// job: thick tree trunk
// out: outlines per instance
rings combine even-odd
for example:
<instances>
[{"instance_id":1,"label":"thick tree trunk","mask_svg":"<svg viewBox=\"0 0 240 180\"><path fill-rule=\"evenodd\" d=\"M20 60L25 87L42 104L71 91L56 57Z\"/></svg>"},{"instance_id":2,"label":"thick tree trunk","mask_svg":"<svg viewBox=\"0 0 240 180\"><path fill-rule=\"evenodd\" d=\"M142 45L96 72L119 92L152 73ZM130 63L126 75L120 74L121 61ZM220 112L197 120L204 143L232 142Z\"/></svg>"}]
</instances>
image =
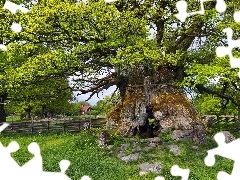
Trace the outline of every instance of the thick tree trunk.
<instances>
[{"instance_id":1,"label":"thick tree trunk","mask_svg":"<svg viewBox=\"0 0 240 180\"><path fill-rule=\"evenodd\" d=\"M46 105L42 105L40 116L41 119L45 118L45 114L43 113L45 113Z\"/></svg>"},{"instance_id":2,"label":"thick tree trunk","mask_svg":"<svg viewBox=\"0 0 240 180\"><path fill-rule=\"evenodd\" d=\"M5 94L1 94L0 97L0 122L6 122L6 113L4 107L5 100L7 99L7 95Z\"/></svg>"},{"instance_id":3,"label":"thick tree trunk","mask_svg":"<svg viewBox=\"0 0 240 180\"><path fill-rule=\"evenodd\" d=\"M27 107L28 108L23 109L25 110L25 118L28 120L32 119L31 118L31 114L32 108L29 104Z\"/></svg>"},{"instance_id":4,"label":"thick tree trunk","mask_svg":"<svg viewBox=\"0 0 240 180\"><path fill-rule=\"evenodd\" d=\"M30 109L26 109L25 111L26 117L26 119L29 119L27 120L31 119L31 110Z\"/></svg>"},{"instance_id":5,"label":"thick tree trunk","mask_svg":"<svg viewBox=\"0 0 240 180\"><path fill-rule=\"evenodd\" d=\"M126 95L123 103L118 103L107 116L108 122L113 125L115 125L117 131L126 136L131 136L138 135L142 137L150 137L157 136L161 132L171 130L193 130L196 123L200 124L201 118L199 118L198 114L194 107L183 92L179 87L173 85L172 80L176 78L176 73L171 69L166 68L162 68L151 76L147 76L143 78L142 84L136 84L130 83L132 87L127 88ZM158 123L154 126L149 124L149 119L153 120ZM135 79L137 83L137 73Z\"/></svg>"}]
</instances>

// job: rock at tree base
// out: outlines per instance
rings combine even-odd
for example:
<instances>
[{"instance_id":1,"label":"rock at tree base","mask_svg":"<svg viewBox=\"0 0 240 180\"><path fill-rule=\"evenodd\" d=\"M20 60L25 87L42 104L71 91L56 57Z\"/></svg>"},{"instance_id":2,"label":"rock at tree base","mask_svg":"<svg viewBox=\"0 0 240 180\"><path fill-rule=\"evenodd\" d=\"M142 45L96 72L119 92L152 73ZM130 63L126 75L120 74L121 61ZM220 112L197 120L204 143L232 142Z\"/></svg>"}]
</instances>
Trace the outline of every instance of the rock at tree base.
<instances>
[{"instance_id":1,"label":"rock at tree base","mask_svg":"<svg viewBox=\"0 0 240 180\"><path fill-rule=\"evenodd\" d=\"M179 140L189 140L191 139L193 134L193 130L174 130L171 136L172 140L178 141Z\"/></svg>"},{"instance_id":2,"label":"rock at tree base","mask_svg":"<svg viewBox=\"0 0 240 180\"><path fill-rule=\"evenodd\" d=\"M108 132L104 130L105 131L101 131L98 137L98 143L100 148L102 148L109 143L110 139L110 136Z\"/></svg>"},{"instance_id":3,"label":"rock at tree base","mask_svg":"<svg viewBox=\"0 0 240 180\"><path fill-rule=\"evenodd\" d=\"M127 156L121 157L121 161L122 160L126 162L132 161L136 160L140 158L140 153L134 153L136 154L131 154Z\"/></svg>"},{"instance_id":4,"label":"rock at tree base","mask_svg":"<svg viewBox=\"0 0 240 180\"><path fill-rule=\"evenodd\" d=\"M140 173L140 175L144 175L148 173L149 172L159 173L162 169L162 167L161 163L150 164L148 163L144 163L139 165L140 171L139 175Z\"/></svg>"},{"instance_id":5,"label":"rock at tree base","mask_svg":"<svg viewBox=\"0 0 240 180\"><path fill-rule=\"evenodd\" d=\"M131 145L129 144L122 144L120 148L120 149L124 151L125 150Z\"/></svg>"},{"instance_id":6,"label":"rock at tree base","mask_svg":"<svg viewBox=\"0 0 240 180\"><path fill-rule=\"evenodd\" d=\"M158 144L162 144L162 142L159 137L155 137L153 138L149 138L148 141L150 143Z\"/></svg>"},{"instance_id":7,"label":"rock at tree base","mask_svg":"<svg viewBox=\"0 0 240 180\"><path fill-rule=\"evenodd\" d=\"M195 123L193 129L193 135L192 139L195 144L200 144L205 142L206 138L206 132L204 124L203 124L199 122L200 123Z\"/></svg>"},{"instance_id":8,"label":"rock at tree base","mask_svg":"<svg viewBox=\"0 0 240 180\"><path fill-rule=\"evenodd\" d=\"M172 152L176 155L180 155L181 152L179 147L176 145L168 145L167 147L169 148L171 152Z\"/></svg>"}]
</instances>

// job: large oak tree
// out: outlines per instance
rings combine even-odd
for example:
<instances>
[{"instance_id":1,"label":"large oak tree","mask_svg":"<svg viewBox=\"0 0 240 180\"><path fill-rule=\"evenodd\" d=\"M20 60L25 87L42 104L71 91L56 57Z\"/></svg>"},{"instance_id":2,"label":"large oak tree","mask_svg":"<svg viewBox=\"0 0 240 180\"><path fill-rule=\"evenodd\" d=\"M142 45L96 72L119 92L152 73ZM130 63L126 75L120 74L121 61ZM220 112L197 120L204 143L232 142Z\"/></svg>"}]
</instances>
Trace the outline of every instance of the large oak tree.
<instances>
[{"instance_id":1,"label":"large oak tree","mask_svg":"<svg viewBox=\"0 0 240 180\"><path fill-rule=\"evenodd\" d=\"M77 77L75 86L71 89L79 91L83 94L90 92L94 95L115 84L120 91L121 101L109 114L108 118L116 123L118 129L123 134L129 135L138 134L142 135L148 132L148 136L153 134L153 128L149 126L148 119L153 117L160 122L156 131L172 128L179 129L192 129L195 123L200 121L194 106L188 101L182 88L187 86L194 87L201 93L209 93L234 101L230 94L226 95L225 84L230 81L233 88L237 87L238 79L236 70L230 68L229 59L216 58L215 50L217 46L226 45L226 36L222 31L228 24L238 30L239 24L233 22L232 16L234 8L234 3L228 0L228 8L225 14L217 15L215 7L216 2L205 2L205 15L197 15L187 18L186 22L182 23L173 15L177 13L176 1L146 0L145 1L121 0L108 4L103 1L90 1L86 3L67 0L63 1L57 0L40 0L27 15L16 16L23 25L23 32L13 36L17 39L21 40L21 44L16 44L12 49L16 56L9 58L9 62L15 62L16 58L24 55L24 62L15 70L8 74L10 78L7 83L13 85L19 85L23 82L34 82L49 77L68 76L73 75ZM201 5L192 0L188 2L189 7L188 11L197 11ZM221 77L217 89L209 84L213 78L218 76L221 71ZM154 29L156 33L153 38L149 38L149 28ZM106 73L105 77L99 76Z\"/></svg>"}]
</instances>

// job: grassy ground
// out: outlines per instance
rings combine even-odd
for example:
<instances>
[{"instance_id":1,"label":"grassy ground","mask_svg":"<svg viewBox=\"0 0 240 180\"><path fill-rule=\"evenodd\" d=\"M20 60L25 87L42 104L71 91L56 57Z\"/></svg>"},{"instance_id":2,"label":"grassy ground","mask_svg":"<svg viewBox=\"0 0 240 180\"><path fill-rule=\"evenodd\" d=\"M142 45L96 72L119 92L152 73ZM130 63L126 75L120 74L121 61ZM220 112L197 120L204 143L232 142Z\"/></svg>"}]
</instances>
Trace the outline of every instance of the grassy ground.
<instances>
[{"instance_id":1,"label":"grassy ground","mask_svg":"<svg viewBox=\"0 0 240 180\"><path fill-rule=\"evenodd\" d=\"M125 179L130 180L153 179L159 175L164 176L166 180L180 180L180 177L173 177L170 173L171 166L176 164L183 168L190 168L190 180L211 180L216 179L217 173L220 171L231 173L233 165L233 161L225 159L221 157L217 157L216 164L212 167L205 166L204 160L208 150L218 146L215 142L210 140L210 137L221 130L233 130L237 125L233 123L227 125L223 123L220 125L214 125L209 131L208 138L208 142L199 146L199 150L193 150L191 147L193 146L192 142L174 142L168 141L168 144L178 144L181 150L181 155L175 155L162 145L151 150L147 153L143 153L142 158L134 162L126 163L117 158L117 152L109 153L108 149L100 150L97 144L97 136L101 129L93 129L91 134L86 132L76 133L55 133L32 135L17 135L1 134L1 141L4 146L7 146L13 140L18 142L21 149L12 155L18 163L22 165L31 159L32 155L27 150L27 146L33 141L37 142L40 146L43 159L43 166L45 171L50 171L55 172L60 171L59 163L63 158L68 160L72 163L66 173L72 180L79 180L84 175L89 175L94 180L106 180L110 179L115 180L121 180ZM160 174L150 173L144 176L139 176L139 170L137 165L145 162L153 163L156 162L161 162L163 166L163 169ZM128 143L130 139L125 139L119 136L114 136L112 144L117 147L124 143ZM169 140L169 134L165 133L160 136L162 140ZM237 133L233 131L235 137L239 137Z\"/></svg>"}]
</instances>

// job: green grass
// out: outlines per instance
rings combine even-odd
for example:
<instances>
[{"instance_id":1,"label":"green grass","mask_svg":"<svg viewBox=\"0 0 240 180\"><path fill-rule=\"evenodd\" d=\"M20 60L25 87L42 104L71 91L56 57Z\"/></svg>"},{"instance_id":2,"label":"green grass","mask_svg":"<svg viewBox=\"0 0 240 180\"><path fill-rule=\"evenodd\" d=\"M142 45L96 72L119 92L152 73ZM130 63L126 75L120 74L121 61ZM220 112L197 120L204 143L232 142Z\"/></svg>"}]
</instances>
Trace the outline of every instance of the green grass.
<instances>
[{"instance_id":1,"label":"green grass","mask_svg":"<svg viewBox=\"0 0 240 180\"><path fill-rule=\"evenodd\" d=\"M212 167L205 166L204 159L207 154L207 150L217 147L216 143L210 139L215 133L221 130L233 130L236 126L236 124L226 125L227 124L215 125L209 131L207 142L199 146L199 150L194 150L191 148L194 144L191 142L173 142L169 141L167 144L178 144L181 150L181 155L175 155L162 145L155 148L146 153L143 153L142 158L134 162L126 163L117 158L117 151L115 150L111 153L106 149L99 149L97 142L97 136L101 129L93 129L91 134L86 132L76 133L53 133L32 135L10 134L1 134L1 141L5 147L13 140L18 142L21 149L12 155L20 165L22 165L31 159L32 155L27 150L27 146L33 141L37 142L40 146L43 159L43 167L45 171L60 172L59 163L63 158L68 160L72 163L66 173L72 180L79 180L84 175L89 175L94 180L106 180L110 179L115 180L142 180L153 179L159 175L164 176L166 180L180 180L180 177L173 177L170 173L171 166L176 164L183 168L190 168L190 175L189 180L211 180L216 179L217 174L220 170L230 174L233 166L233 161L220 157L216 157L216 164ZM137 165L146 162L152 163L157 162L161 162L163 169L160 174L150 173L144 176L139 176L139 170ZM120 136L114 136L112 143L115 148L124 143L129 143L129 138L124 138ZM161 139L169 139L169 133L161 134ZM234 132L233 133L238 139L238 134ZM126 151L131 154L131 148ZM136 140L141 141L137 137Z\"/></svg>"}]
</instances>

